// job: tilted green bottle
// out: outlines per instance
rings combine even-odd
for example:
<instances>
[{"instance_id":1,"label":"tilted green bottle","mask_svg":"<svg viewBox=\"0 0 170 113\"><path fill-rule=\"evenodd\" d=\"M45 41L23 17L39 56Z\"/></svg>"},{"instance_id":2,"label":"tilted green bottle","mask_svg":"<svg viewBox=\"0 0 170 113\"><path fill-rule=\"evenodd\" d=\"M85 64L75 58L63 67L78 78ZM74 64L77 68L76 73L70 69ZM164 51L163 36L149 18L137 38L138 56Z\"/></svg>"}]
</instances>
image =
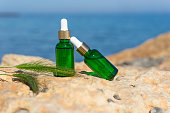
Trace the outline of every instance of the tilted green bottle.
<instances>
[{"instance_id":1,"label":"tilted green bottle","mask_svg":"<svg viewBox=\"0 0 170 113\"><path fill-rule=\"evenodd\" d=\"M66 19L62 19L61 22L61 30L59 32L59 38L60 42L56 45L56 67L62 68L63 69L74 70L74 47L72 43L70 43L70 31L68 29L67 25L67 21ZM54 73L55 76L64 76L60 73Z\"/></svg>"},{"instance_id":2,"label":"tilted green bottle","mask_svg":"<svg viewBox=\"0 0 170 113\"><path fill-rule=\"evenodd\" d=\"M79 41L76 37L71 37L70 41L78 48L77 50L83 57L84 55L84 60L85 64L95 72L98 76L98 77L103 78L107 80L113 80L113 79L117 73L118 71L118 69L105 58L99 51L95 49L91 50L83 41L83 43Z\"/></svg>"}]
</instances>

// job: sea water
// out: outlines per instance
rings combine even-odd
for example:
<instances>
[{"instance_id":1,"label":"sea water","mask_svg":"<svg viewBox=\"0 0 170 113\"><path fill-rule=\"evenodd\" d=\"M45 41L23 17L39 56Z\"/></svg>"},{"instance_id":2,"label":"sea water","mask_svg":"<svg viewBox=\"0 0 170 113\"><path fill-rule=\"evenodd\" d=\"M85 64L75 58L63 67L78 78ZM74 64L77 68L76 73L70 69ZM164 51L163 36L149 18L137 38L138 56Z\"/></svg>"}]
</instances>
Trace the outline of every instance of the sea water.
<instances>
[{"instance_id":1,"label":"sea water","mask_svg":"<svg viewBox=\"0 0 170 113\"><path fill-rule=\"evenodd\" d=\"M68 25L71 32L71 36L75 36L84 42L88 43L89 47L95 48L101 52L105 56L117 53L121 51L129 48L133 48L141 44L147 40L151 38L155 37L162 33L166 33L166 32L170 31L170 14L21 14L16 17L0 17L0 60L3 55L12 53L15 54L20 54L32 56L39 56L45 58L51 59L51 60L55 61L55 45L59 42L58 37L58 31L60 28L60 19L64 18L68 18ZM79 62L83 60L83 57L81 56L75 51L75 61Z\"/></svg>"}]
</instances>

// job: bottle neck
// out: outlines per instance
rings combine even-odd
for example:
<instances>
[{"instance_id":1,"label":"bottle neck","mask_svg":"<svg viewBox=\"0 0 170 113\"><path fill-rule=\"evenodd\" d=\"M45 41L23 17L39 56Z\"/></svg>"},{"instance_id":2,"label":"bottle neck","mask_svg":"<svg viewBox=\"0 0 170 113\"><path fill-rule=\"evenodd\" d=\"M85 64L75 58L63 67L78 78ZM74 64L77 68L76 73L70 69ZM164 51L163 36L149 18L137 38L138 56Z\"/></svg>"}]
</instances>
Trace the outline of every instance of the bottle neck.
<instances>
[{"instance_id":1,"label":"bottle neck","mask_svg":"<svg viewBox=\"0 0 170 113\"><path fill-rule=\"evenodd\" d=\"M60 39L60 43L69 43L70 40L68 39Z\"/></svg>"},{"instance_id":2,"label":"bottle neck","mask_svg":"<svg viewBox=\"0 0 170 113\"><path fill-rule=\"evenodd\" d=\"M81 46L78 48L77 49L78 53L83 56L91 49L87 46L89 45L87 45L83 42Z\"/></svg>"},{"instance_id":3,"label":"bottle neck","mask_svg":"<svg viewBox=\"0 0 170 113\"><path fill-rule=\"evenodd\" d=\"M90 49L82 56L87 57L91 54L90 53L91 49L90 51Z\"/></svg>"}]
</instances>

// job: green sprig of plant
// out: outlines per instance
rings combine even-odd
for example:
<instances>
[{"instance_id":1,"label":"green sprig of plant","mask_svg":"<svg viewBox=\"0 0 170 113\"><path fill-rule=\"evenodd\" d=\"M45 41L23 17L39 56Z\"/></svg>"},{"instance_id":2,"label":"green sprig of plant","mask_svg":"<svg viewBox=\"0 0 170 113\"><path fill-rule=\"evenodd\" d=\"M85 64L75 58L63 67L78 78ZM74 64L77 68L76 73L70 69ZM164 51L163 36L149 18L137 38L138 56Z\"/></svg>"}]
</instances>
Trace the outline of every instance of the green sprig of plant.
<instances>
[{"instance_id":1,"label":"green sprig of plant","mask_svg":"<svg viewBox=\"0 0 170 113\"><path fill-rule=\"evenodd\" d=\"M40 74L45 73L43 74L51 73L55 73L55 76L57 76L57 73L60 73L60 78L62 74L62 77L74 76L76 72L73 70L68 69L64 69L57 67L53 66L49 63L45 61L40 61L42 60L34 62L26 63L10 67L0 67L1 68L16 68L21 70L32 71L38 73L42 73ZM20 71L22 72L16 72L17 74L10 75L8 76L13 76L19 78L21 82L22 82L28 85L33 92L36 93L39 91L38 88L38 84L36 80L35 75L38 75L33 73L28 73L24 72ZM6 75L5 73L4 75Z\"/></svg>"},{"instance_id":2,"label":"green sprig of plant","mask_svg":"<svg viewBox=\"0 0 170 113\"><path fill-rule=\"evenodd\" d=\"M29 70L39 72L49 72L56 73L60 73L64 76L62 77L73 76L74 76L75 72L74 70L66 69L64 69L57 67L49 65L43 64L44 63L40 61L38 62L29 63L21 64L13 67L19 68L17 69Z\"/></svg>"},{"instance_id":3,"label":"green sprig of plant","mask_svg":"<svg viewBox=\"0 0 170 113\"><path fill-rule=\"evenodd\" d=\"M12 76L19 78L21 81L22 82L29 86L31 90L35 93L37 93L39 90L38 85L36 79L32 76L28 74L22 73L24 74L13 74Z\"/></svg>"}]
</instances>

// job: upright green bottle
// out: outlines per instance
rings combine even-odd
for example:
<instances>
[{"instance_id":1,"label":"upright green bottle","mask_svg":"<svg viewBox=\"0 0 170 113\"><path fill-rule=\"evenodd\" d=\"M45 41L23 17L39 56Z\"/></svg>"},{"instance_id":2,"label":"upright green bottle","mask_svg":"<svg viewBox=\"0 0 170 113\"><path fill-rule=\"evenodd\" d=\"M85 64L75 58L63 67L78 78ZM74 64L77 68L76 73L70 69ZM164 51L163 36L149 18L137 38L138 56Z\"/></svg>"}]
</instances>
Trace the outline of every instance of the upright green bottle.
<instances>
[{"instance_id":1,"label":"upright green bottle","mask_svg":"<svg viewBox=\"0 0 170 113\"><path fill-rule=\"evenodd\" d=\"M70 31L68 30L67 21L66 19L62 19L61 22L61 30L59 32L59 38L60 42L56 45L56 67L62 68L63 69L74 70L74 47L72 43L70 43ZM55 76L65 76L60 73L54 73ZM67 75L70 76L72 75Z\"/></svg>"},{"instance_id":2,"label":"upright green bottle","mask_svg":"<svg viewBox=\"0 0 170 113\"><path fill-rule=\"evenodd\" d=\"M107 80L113 80L113 79L117 73L118 71L118 69L105 58L99 51L95 49L91 50L83 41L83 43L79 41L76 37L71 37L70 41L78 48L77 50L83 57L84 55L84 60L85 64L95 72L98 76L98 77L103 78Z\"/></svg>"}]
</instances>

